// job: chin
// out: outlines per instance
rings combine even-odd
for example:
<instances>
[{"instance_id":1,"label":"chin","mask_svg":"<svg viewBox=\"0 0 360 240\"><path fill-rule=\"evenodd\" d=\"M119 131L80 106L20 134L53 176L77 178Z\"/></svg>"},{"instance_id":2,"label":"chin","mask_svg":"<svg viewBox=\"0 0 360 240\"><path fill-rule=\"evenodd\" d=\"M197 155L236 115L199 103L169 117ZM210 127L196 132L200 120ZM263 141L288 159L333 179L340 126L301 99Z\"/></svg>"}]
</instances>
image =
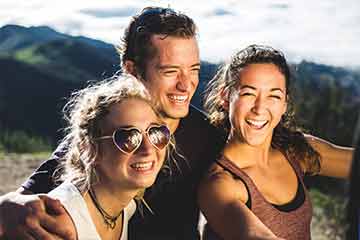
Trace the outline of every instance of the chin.
<instances>
[{"instance_id":1,"label":"chin","mask_svg":"<svg viewBox=\"0 0 360 240\"><path fill-rule=\"evenodd\" d=\"M155 178L150 178L152 179L146 178L148 179L142 179L144 180L138 179L134 182L134 184L136 187L137 188L141 188L139 189L146 188L147 188L153 185L155 181Z\"/></svg>"},{"instance_id":2,"label":"chin","mask_svg":"<svg viewBox=\"0 0 360 240\"><path fill-rule=\"evenodd\" d=\"M188 115L189 111L187 108L186 110L174 112L175 111L169 112L170 113L166 115L170 116L168 117L174 119L178 119L186 117Z\"/></svg>"},{"instance_id":3,"label":"chin","mask_svg":"<svg viewBox=\"0 0 360 240\"><path fill-rule=\"evenodd\" d=\"M179 106L169 105L164 108L163 113L165 117L174 119L178 119L183 118L187 116L189 112L189 109L190 105L186 104L188 105Z\"/></svg>"}]
</instances>

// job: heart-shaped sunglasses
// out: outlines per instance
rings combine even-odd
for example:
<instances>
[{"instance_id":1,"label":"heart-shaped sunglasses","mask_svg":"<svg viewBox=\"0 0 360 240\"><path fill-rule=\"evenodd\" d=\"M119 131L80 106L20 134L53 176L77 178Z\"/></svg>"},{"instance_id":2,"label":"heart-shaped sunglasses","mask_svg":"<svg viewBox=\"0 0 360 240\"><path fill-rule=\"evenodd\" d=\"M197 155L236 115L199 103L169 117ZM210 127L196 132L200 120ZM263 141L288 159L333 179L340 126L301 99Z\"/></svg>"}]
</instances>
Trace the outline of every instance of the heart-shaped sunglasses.
<instances>
[{"instance_id":1,"label":"heart-shaped sunglasses","mask_svg":"<svg viewBox=\"0 0 360 240\"><path fill-rule=\"evenodd\" d=\"M95 139L97 140L106 139L112 139L114 143L120 151L126 154L130 154L136 151L140 146L143 140L143 133L145 133L149 141L156 149L160 150L164 148L168 145L171 136L169 128L165 125L156 125L151 124L144 132L136 127L129 127L119 128L115 130L111 136L103 136Z\"/></svg>"}]
</instances>

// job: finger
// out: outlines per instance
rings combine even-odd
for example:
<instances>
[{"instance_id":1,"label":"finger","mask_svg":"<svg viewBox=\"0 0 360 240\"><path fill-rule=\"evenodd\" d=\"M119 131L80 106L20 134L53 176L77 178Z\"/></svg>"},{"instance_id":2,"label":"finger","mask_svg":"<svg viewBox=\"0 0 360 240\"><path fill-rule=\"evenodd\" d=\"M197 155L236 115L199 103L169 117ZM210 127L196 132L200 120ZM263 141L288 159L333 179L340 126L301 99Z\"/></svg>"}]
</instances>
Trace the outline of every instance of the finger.
<instances>
[{"instance_id":1,"label":"finger","mask_svg":"<svg viewBox=\"0 0 360 240\"><path fill-rule=\"evenodd\" d=\"M45 213L45 206L42 200L38 198L38 199L31 201L27 202L24 204L30 214L34 214Z\"/></svg>"},{"instance_id":2,"label":"finger","mask_svg":"<svg viewBox=\"0 0 360 240\"><path fill-rule=\"evenodd\" d=\"M63 210L62 211L58 211L58 215L51 215L45 211L46 203L52 204L55 200L43 195L39 196L40 201L34 201L25 205L29 210L30 214L26 218L26 227L30 229L31 233L35 234L36 238L43 239L47 239L52 236L56 235L65 239L76 239L76 231L71 219L67 214L66 210L62 206L59 202L59 204Z\"/></svg>"},{"instance_id":3,"label":"finger","mask_svg":"<svg viewBox=\"0 0 360 240\"><path fill-rule=\"evenodd\" d=\"M76 239L77 234L76 229L70 216L69 216L66 211L64 214L54 217L49 215L43 216L40 220L40 224L42 228L53 234L58 236L62 238L60 239L65 239L69 240Z\"/></svg>"},{"instance_id":4,"label":"finger","mask_svg":"<svg viewBox=\"0 0 360 240\"><path fill-rule=\"evenodd\" d=\"M63 206L59 200L55 199L52 198L46 195L39 195L39 198L43 201L46 211L51 214L56 215L60 215L66 212Z\"/></svg>"},{"instance_id":5,"label":"finger","mask_svg":"<svg viewBox=\"0 0 360 240\"><path fill-rule=\"evenodd\" d=\"M77 240L77 238L71 238L61 237L54 235L53 238L55 240Z\"/></svg>"},{"instance_id":6,"label":"finger","mask_svg":"<svg viewBox=\"0 0 360 240\"><path fill-rule=\"evenodd\" d=\"M30 229L29 230L30 234L35 238L33 239L42 240L48 240L59 239L55 237L56 236L52 234L46 230L40 225L36 226L34 226Z\"/></svg>"},{"instance_id":7,"label":"finger","mask_svg":"<svg viewBox=\"0 0 360 240\"><path fill-rule=\"evenodd\" d=\"M53 239L54 239L52 236L52 232L50 232L46 229L44 229L40 222L49 221L54 221L53 217L49 215L48 214L45 210L45 207L43 202L40 198L40 200L27 203L26 202L26 207L28 211L28 212L24 219L24 229L36 239L44 240Z\"/></svg>"},{"instance_id":8,"label":"finger","mask_svg":"<svg viewBox=\"0 0 360 240\"><path fill-rule=\"evenodd\" d=\"M33 216L28 216L25 220L25 225L28 232L30 234L36 239L43 240L48 240L53 239L52 234L50 233L40 225L39 221L41 221L48 216L44 215L40 218L38 217L40 216L31 215Z\"/></svg>"},{"instance_id":9,"label":"finger","mask_svg":"<svg viewBox=\"0 0 360 240\"><path fill-rule=\"evenodd\" d=\"M24 232L22 236L20 237L22 238L15 238L15 239L30 240L41 240L35 237L29 232Z\"/></svg>"}]
</instances>

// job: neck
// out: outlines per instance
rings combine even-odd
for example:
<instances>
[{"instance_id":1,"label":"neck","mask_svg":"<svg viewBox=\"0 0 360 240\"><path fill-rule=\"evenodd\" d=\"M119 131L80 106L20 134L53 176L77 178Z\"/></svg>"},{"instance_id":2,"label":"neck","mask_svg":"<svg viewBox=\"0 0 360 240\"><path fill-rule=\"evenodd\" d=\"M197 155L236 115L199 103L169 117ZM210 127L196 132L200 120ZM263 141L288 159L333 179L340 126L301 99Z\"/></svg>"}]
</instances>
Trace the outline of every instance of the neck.
<instances>
[{"instance_id":1,"label":"neck","mask_svg":"<svg viewBox=\"0 0 360 240\"><path fill-rule=\"evenodd\" d=\"M108 214L112 215L116 215L120 213L129 203L135 196L137 194L138 190L125 190L115 189L110 187L106 187L100 183L99 183L92 186L92 190L96 195L97 200L100 205ZM89 196L89 192L87 192L86 194L85 192L87 199L88 199L92 201L90 197Z\"/></svg>"},{"instance_id":2,"label":"neck","mask_svg":"<svg viewBox=\"0 0 360 240\"><path fill-rule=\"evenodd\" d=\"M269 157L271 150L271 141L266 141L262 144L256 145L251 145L247 143L243 140L237 137L236 135L230 134L226 145L223 151L223 155L235 162L243 168L254 165L269 165Z\"/></svg>"},{"instance_id":3,"label":"neck","mask_svg":"<svg viewBox=\"0 0 360 240\"><path fill-rule=\"evenodd\" d=\"M163 119L164 121L168 126L170 130L171 134L173 134L175 132L179 125L180 121L180 119L176 119L167 118Z\"/></svg>"},{"instance_id":4,"label":"neck","mask_svg":"<svg viewBox=\"0 0 360 240\"><path fill-rule=\"evenodd\" d=\"M90 190L83 195L84 199L87 205L89 212L97 231L102 239L120 239L123 232L123 225L124 209L135 196L136 192L132 191L113 191L105 186L99 183L92 186Z\"/></svg>"}]
</instances>

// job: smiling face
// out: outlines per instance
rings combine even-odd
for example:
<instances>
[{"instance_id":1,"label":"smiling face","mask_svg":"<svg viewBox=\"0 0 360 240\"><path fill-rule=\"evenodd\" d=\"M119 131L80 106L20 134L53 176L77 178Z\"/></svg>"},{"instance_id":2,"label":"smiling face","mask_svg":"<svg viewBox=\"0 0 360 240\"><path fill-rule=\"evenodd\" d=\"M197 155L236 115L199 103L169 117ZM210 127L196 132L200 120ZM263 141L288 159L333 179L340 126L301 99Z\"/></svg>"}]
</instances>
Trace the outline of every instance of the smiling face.
<instances>
[{"instance_id":1,"label":"smiling face","mask_svg":"<svg viewBox=\"0 0 360 240\"><path fill-rule=\"evenodd\" d=\"M287 104L286 99L286 85L284 76L274 64L267 63L263 64L251 64L245 67L240 73L240 80L235 90L230 91L230 98L228 107L229 111L229 118L231 126L230 134L235 137L238 141L253 145L270 144L274 128L278 125L282 116L286 111Z\"/></svg>"},{"instance_id":2,"label":"smiling face","mask_svg":"<svg viewBox=\"0 0 360 240\"><path fill-rule=\"evenodd\" d=\"M199 72L200 68L199 51L196 39L194 37L190 38L182 38L178 37L157 35L156 34L151 37L151 39L155 54L146 64L144 85L147 87L159 111L163 116L164 118L177 121L188 114L190 101L197 87L199 80Z\"/></svg>"},{"instance_id":3,"label":"smiling face","mask_svg":"<svg viewBox=\"0 0 360 240\"><path fill-rule=\"evenodd\" d=\"M161 150L156 149L150 142L145 132L151 124L162 124L150 105L146 102L139 99L133 98L124 100L111 106L101 126L103 127L102 135L107 136L112 135L115 130L121 127L135 127L143 132L143 139L141 144L137 150L130 154L126 154L122 152L116 147L111 139L104 139L100 141L99 152L99 156L96 162L96 166L100 179L101 183L133 190L145 188L151 186L154 182L158 173L162 166L165 158L165 148Z\"/></svg>"}]
</instances>

